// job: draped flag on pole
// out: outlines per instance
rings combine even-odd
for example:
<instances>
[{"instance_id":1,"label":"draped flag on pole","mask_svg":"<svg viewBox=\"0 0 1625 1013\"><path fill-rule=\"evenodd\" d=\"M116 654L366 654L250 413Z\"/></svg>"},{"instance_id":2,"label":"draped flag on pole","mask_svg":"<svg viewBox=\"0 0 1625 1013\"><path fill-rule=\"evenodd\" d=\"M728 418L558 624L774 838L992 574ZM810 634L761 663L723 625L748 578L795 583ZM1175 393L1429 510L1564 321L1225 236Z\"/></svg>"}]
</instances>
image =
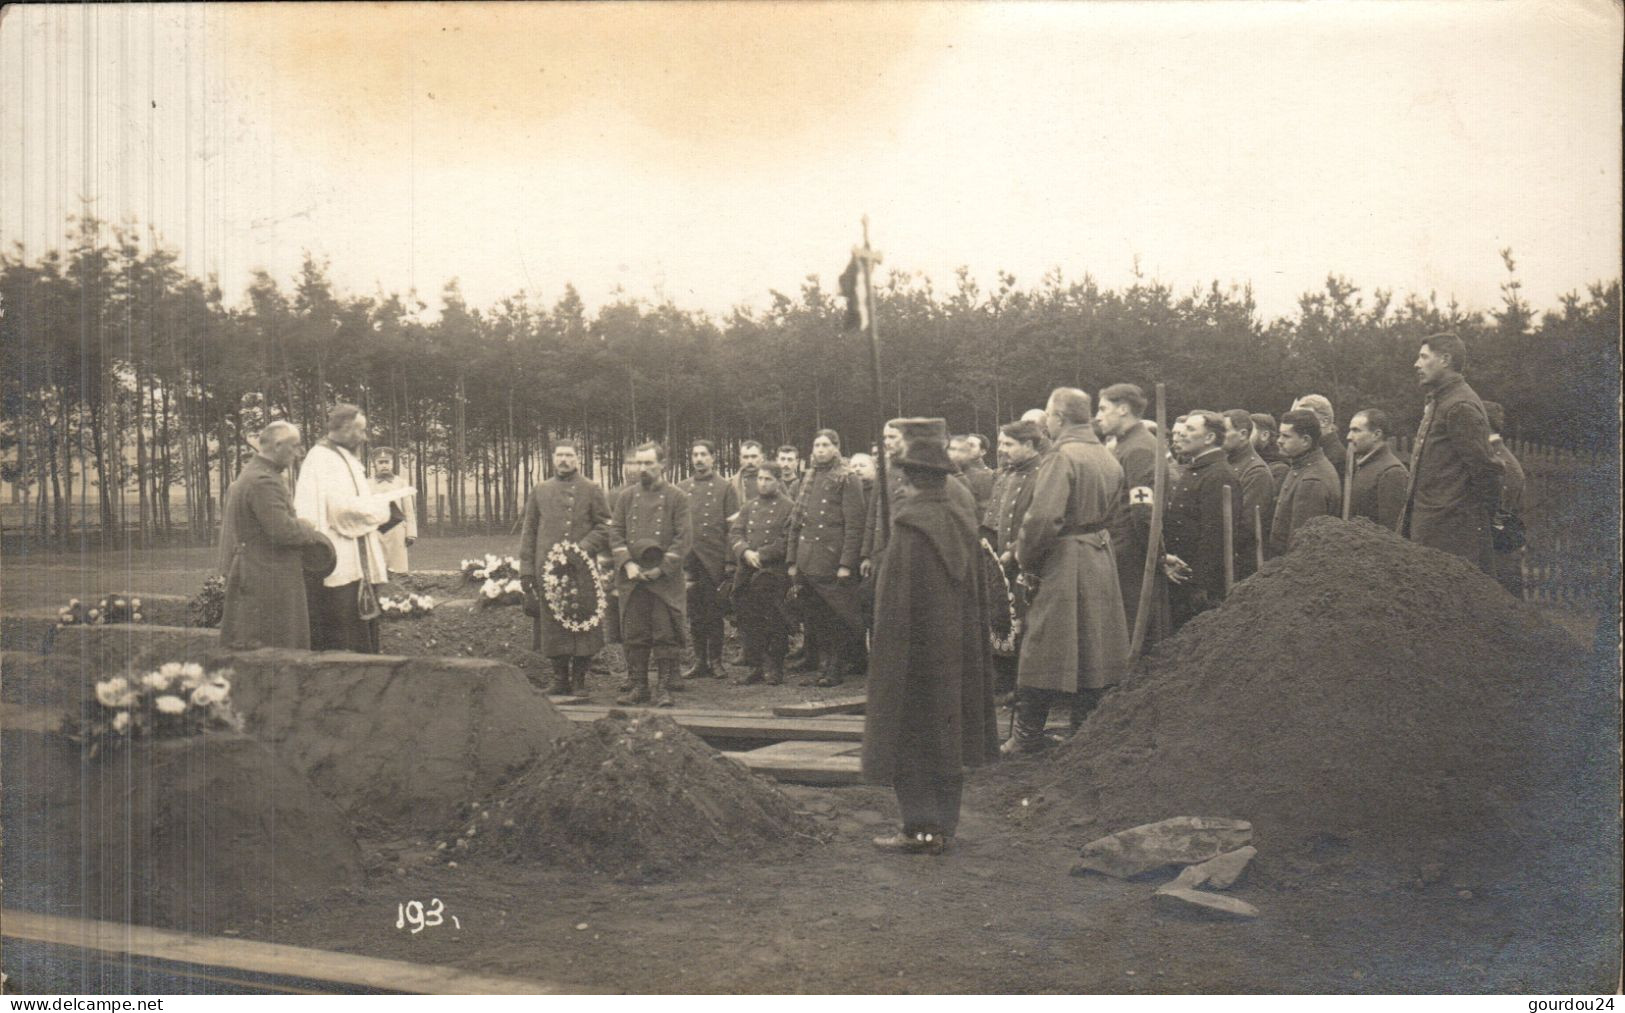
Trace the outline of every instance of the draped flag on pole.
<instances>
[{"instance_id":1,"label":"draped flag on pole","mask_svg":"<svg viewBox=\"0 0 1625 1013\"><path fill-rule=\"evenodd\" d=\"M846 301L846 310L842 327L847 330L867 329L870 320L871 308L868 304L868 287L863 284L862 269L858 257L854 254L839 280L841 293Z\"/></svg>"}]
</instances>

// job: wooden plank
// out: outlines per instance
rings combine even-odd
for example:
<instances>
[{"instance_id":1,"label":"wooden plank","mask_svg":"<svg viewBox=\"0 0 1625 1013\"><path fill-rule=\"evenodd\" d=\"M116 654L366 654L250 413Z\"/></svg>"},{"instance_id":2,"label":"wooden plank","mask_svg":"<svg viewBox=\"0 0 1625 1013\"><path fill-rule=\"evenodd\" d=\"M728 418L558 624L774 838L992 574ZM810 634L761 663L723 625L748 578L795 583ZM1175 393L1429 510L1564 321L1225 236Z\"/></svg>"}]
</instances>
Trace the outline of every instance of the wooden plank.
<instances>
[{"instance_id":1,"label":"wooden plank","mask_svg":"<svg viewBox=\"0 0 1625 1013\"><path fill-rule=\"evenodd\" d=\"M786 717L813 717L840 714L863 714L866 706L866 696L852 696L819 701L809 701L797 704L775 706L772 711L775 716Z\"/></svg>"},{"instance_id":2,"label":"wooden plank","mask_svg":"<svg viewBox=\"0 0 1625 1013\"><path fill-rule=\"evenodd\" d=\"M796 761L809 759L818 760L850 755L858 755L862 748L860 744L838 741L811 741L789 740L752 750L740 752L739 755L751 757L755 761Z\"/></svg>"},{"instance_id":3,"label":"wooden plank","mask_svg":"<svg viewBox=\"0 0 1625 1013\"><path fill-rule=\"evenodd\" d=\"M651 713L669 717L681 726L703 737L729 739L789 739L860 742L863 736L863 718L859 716L835 715L812 718L777 718L767 715L732 712L675 709L628 708L614 708L629 713ZM573 721L586 723L605 717L612 707L575 705L561 708L561 713Z\"/></svg>"},{"instance_id":4,"label":"wooden plank","mask_svg":"<svg viewBox=\"0 0 1625 1013\"><path fill-rule=\"evenodd\" d=\"M776 759L758 756L759 750L744 752L728 752L722 754L754 771L771 776L778 780L805 784L830 786L862 783L860 756L807 757L800 759Z\"/></svg>"},{"instance_id":5,"label":"wooden plank","mask_svg":"<svg viewBox=\"0 0 1625 1013\"><path fill-rule=\"evenodd\" d=\"M53 916L8 908L0 912L0 935L9 938L81 950L149 958L207 968L221 968L347 986L419 994L576 994L583 988L523 979L480 975L455 968L244 940L210 937L139 926Z\"/></svg>"}]
</instances>

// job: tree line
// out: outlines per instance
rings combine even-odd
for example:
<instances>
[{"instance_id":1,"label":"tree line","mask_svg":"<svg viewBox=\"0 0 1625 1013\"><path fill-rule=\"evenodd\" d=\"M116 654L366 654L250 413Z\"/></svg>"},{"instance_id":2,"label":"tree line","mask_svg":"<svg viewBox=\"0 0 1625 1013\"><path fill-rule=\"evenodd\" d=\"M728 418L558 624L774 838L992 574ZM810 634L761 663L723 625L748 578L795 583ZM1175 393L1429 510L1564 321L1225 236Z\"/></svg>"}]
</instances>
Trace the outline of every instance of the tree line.
<instances>
[{"instance_id":1,"label":"tree line","mask_svg":"<svg viewBox=\"0 0 1625 1013\"><path fill-rule=\"evenodd\" d=\"M440 292L437 320L414 294L337 292L326 262L308 253L289 284L260 270L234 305L215 280L186 275L175 252L131 224L109 225L89 216L72 218L67 248L29 256L18 243L0 255L1 478L26 492L27 511L8 525L56 542L93 530L108 538L209 540L218 522L219 500L266 421L286 417L314 440L331 403L358 402L371 418L374 445L393 445L408 459L422 510L442 495L451 524L514 522L530 485L546 476L552 440L567 435L585 442L588 472L608 480L629 444L652 438L677 448L707 437L730 462L742 440L806 445L818 427L840 430L851 453L877 440L866 333L841 330L842 303L817 275L719 319L674 304L619 297L592 314L568 283L550 304L522 291L483 308L469 306L454 278ZM1120 290L1053 272L1026 286L1002 271L986 290L962 268L944 289L923 275L894 271L876 280L884 398L878 415L944 415L954 431L988 433L1066 384L1093 391L1111 382L1166 383L1171 410L1242 407L1279 415L1303 392L1329 396L1342 422L1358 408L1382 407L1405 434L1419 418L1421 399L1411 368L1420 339L1441 329L1461 333L1469 349L1468 377L1480 394L1505 404L1510 436L1605 455L1617 452L1620 280L1598 281L1538 313L1523 295L1511 251L1502 251L1506 272L1500 305L1479 311L1424 295L1364 290L1335 273L1286 316L1264 320L1248 287L1211 285L1184 292L1140 275Z\"/></svg>"}]
</instances>

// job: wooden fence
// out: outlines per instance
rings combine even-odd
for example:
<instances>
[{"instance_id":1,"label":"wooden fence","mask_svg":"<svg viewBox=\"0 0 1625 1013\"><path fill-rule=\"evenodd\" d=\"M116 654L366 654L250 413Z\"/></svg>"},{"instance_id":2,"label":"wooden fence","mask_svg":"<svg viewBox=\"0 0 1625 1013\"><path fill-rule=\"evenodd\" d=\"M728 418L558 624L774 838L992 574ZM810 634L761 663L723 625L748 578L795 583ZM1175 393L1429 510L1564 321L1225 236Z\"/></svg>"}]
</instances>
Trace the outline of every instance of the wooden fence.
<instances>
[{"instance_id":1,"label":"wooden fence","mask_svg":"<svg viewBox=\"0 0 1625 1013\"><path fill-rule=\"evenodd\" d=\"M1507 445L1522 466L1526 479L1524 519L1528 543L1523 555L1525 599L1539 603L1592 610L1612 607L1617 601L1620 543L1620 459L1617 453L1581 452L1508 439ZM1396 440L1396 451L1408 465L1412 439Z\"/></svg>"}]
</instances>

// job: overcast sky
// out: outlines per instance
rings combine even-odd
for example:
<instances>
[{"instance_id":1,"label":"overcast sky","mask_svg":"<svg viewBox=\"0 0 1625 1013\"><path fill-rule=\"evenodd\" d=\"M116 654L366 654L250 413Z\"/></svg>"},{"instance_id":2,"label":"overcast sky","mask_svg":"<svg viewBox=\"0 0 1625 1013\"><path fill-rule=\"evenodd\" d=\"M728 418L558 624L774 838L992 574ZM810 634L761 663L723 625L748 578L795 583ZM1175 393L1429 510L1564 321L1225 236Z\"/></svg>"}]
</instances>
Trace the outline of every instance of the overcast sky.
<instances>
[{"instance_id":1,"label":"overcast sky","mask_svg":"<svg viewBox=\"0 0 1625 1013\"><path fill-rule=\"evenodd\" d=\"M1433 290L1478 309L1494 305L1504 273L1498 250L1513 248L1529 299L1553 307L1559 293L1620 274L1621 7L1608 1L1171 3L448 5L9 6L0 27L0 238L38 250L61 245L65 218L88 195L102 218L150 223L195 274L216 273L233 303L257 266L288 282L306 249L328 259L344 292L417 289L431 304L454 275L477 306L524 289L548 303L573 281L592 308L623 290L717 313L793 289L811 272L833 285L866 211L888 267L929 273L942 288L964 264L988 287L1001 267L1029 285L1051 268L1121 286L1134 268L1177 287L1251 281L1265 315L1293 313L1298 295L1337 271L1366 289Z\"/></svg>"}]
</instances>

